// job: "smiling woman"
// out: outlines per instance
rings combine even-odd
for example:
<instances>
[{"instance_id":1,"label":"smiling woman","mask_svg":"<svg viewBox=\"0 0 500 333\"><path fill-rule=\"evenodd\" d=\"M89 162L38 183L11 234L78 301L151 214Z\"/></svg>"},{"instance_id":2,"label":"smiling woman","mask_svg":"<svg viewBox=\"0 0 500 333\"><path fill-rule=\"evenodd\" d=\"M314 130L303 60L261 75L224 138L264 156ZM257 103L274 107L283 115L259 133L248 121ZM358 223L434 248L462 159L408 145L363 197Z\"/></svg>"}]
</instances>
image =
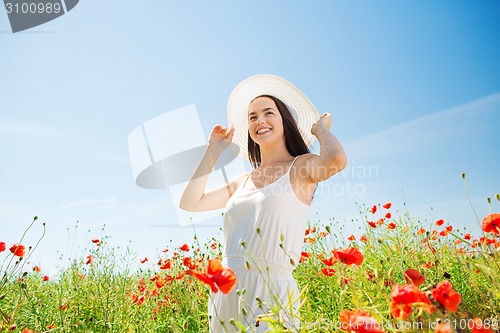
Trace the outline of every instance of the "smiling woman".
<instances>
[{"instance_id":1,"label":"smiling woman","mask_svg":"<svg viewBox=\"0 0 500 333\"><path fill-rule=\"evenodd\" d=\"M326 113L320 117L312 103L294 86L284 79L271 75L257 75L242 81L231 93L228 104L228 120L235 127L228 129L218 124L213 128L206 151L198 167L186 187L181 198L180 207L187 210L198 211L225 208L224 219L224 237L225 245L222 264L235 273L237 281L234 289L226 294L212 293L209 302L210 332L236 332L238 327L250 331L265 332L268 328L268 320L278 320L282 326L292 330L298 329L300 324L298 312L300 303L298 287L292 273L299 262L311 200L317 183L327 179L345 167L346 159L342 146L329 130L331 123L331 115ZM240 156L251 161L254 171L236 177L228 183L209 191L205 191L208 175L221 153L232 142L238 146ZM320 155L310 154L308 148L315 137L320 141Z\"/></svg>"}]
</instances>

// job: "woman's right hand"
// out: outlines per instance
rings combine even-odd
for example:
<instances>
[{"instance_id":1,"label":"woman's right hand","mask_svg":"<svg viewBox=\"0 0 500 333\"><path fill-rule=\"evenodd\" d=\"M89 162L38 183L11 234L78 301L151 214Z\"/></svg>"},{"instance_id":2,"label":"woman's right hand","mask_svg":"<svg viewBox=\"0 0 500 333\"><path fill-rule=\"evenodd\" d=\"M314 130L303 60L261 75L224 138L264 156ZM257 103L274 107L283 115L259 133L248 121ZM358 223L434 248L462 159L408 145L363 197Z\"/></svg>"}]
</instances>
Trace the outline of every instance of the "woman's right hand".
<instances>
[{"instance_id":1,"label":"woman's right hand","mask_svg":"<svg viewBox=\"0 0 500 333\"><path fill-rule=\"evenodd\" d=\"M231 143L234 131L234 127L229 129L218 124L212 129L208 142L209 145L215 147L221 151L222 151L227 148L227 146Z\"/></svg>"}]
</instances>

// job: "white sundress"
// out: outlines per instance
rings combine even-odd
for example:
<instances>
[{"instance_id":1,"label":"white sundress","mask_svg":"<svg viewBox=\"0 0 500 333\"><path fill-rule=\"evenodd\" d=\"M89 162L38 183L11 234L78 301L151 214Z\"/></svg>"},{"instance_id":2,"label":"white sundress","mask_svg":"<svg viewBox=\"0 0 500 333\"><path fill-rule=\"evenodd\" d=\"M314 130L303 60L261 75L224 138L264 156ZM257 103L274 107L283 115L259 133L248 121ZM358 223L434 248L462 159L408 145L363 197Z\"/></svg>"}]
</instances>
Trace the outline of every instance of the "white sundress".
<instances>
[{"instance_id":1,"label":"white sundress","mask_svg":"<svg viewBox=\"0 0 500 333\"><path fill-rule=\"evenodd\" d=\"M310 206L300 201L293 191L290 180L290 171L296 157L285 174L272 183L260 188L244 187L249 178L238 187L227 203L224 216L224 230L225 250L222 264L235 272L237 279L237 286L229 294L211 293L208 301L210 326L210 332L239 332L237 328L230 323L231 319L237 320L250 332L265 332L267 328L265 320L257 320L258 316L266 314L270 308L278 311L286 328L293 330L298 328L300 321L297 307L300 302L298 286L292 275L293 268L299 263ZM244 289L244 294L237 294Z\"/></svg>"}]
</instances>

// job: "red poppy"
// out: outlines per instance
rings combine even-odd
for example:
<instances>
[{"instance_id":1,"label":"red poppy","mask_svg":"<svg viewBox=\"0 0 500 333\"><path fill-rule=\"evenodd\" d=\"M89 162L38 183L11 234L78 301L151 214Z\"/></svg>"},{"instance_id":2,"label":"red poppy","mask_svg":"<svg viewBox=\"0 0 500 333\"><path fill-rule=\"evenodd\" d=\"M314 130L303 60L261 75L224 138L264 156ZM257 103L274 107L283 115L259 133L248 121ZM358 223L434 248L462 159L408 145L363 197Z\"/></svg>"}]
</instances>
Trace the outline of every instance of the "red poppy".
<instances>
[{"instance_id":1,"label":"red poppy","mask_svg":"<svg viewBox=\"0 0 500 333\"><path fill-rule=\"evenodd\" d=\"M16 256L20 257L24 257L25 255L25 246L20 244L13 244L9 249L11 253L12 253Z\"/></svg>"},{"instance_id":2,"label":"red poppy","mask_svg":"<svg viewBox=\"0 0 500 333\"><path fill-rule=\"evenodd\" d=\"M140 263L142 264L148 261L148 257L144 257L146 258L140 259Z\"/></svg>"},{"instance_id":3,"label":"red poppy","mask_svg":"<svg viewBox=\"0 0 500 333\"><path fill-rule=\"evenodd\" d=\"M453 289L452 285L449 281L445 280L437 284L436 288L432 289L432 297L436 300L448 310L452 312L456 312L461 301L461 295Z\"/></svg>"},{"instance_id":4,"label":"red poppy","mask_svg":"<svg viewBox=\"0 0 500 333\"><path fill-rule=\"evenodd\" d=\"M355 236L356 235L352 235L348 237L349 242L350 241L354 241L356 239Z\"/></svg>"},{"instance_id":5,"label":"red poppy","mask_svg":"<svg viewBox=\"0 0 500 333\"><path fill-rule=\"evenodd\" d=\"M384 223L384 218L380 218L376 223L378 225L383 225Z\"/></svg>"},{"instance_id":6,"label":"red poppy","mask_svg":"<svg viewBox=\"0 0 500 333\"><path fill-rule=\"evenodd\" d=\"M362 235L359 240L362 242L366 243L368 239L367 238L365 235Z\"/></svg>"},{"instance_id":7,"label":"red poppy","mask_svg":"<svg viewBox=\"0 0 500 333\"><path fill-rule=\"evenodd\" d=\"M387 209L391 209L390 208L392 204L393 203L389 202L385 204L384 203L383 208Z\"/></svg>"},{"instance_id":8,"label":"red poppy","mask_svg":"<svg viewBox=\"0 0 500 333\"><path fill-rule=\"evenodd\" d=\"M420 302L422 297L421 292L416 285L412 284L407 284L402 286L400 285L395 285L391 293L391 298L393 303L398 304L410 304Z\"/></svg>"},{"instance_id":9,"label":"red poppy","mask_svg":"<svg viewBox=\"0 0 500 333\"><path fill-rule=\"evenodd\" d=\"M6 243L4 242L0 242L0 252L1 252L5 251L6 247Z\"/></svg>"},{"instance_id":10,"label":"red poppy","mask_svg":"<svg viewBox=\"0 0 500 333\"><path fill-rule=\"evenodd\" d=\"M396 223L392 222L388 224L387 228L391 230L393 230L397 227Z\"/></svg>"},{"instance_id":11,"label":"red poppy","mask_svg":"<svg viewBox=\"0 0 500 333\"><path fill-rule=\"evenodd\" d=\"M41 269L40 268L40 267L35 265L34 267L33 265L33 271L38 273L38 271L39 273Z\"/></svg>"},{"instance_id":12,"label":"red poppy","mask_svg":"<svg viewBox=\"0 0 500 333\"><path fill-rule=\"evenodd\" d=\"M452 331L450 325L445 323L438 323L435 330L436 333L452 333Z\"/></svg>"},{"instance_id":13,"label":"red poppy","mask_svg":"<svg viewBox=\"0 0 500 333\"><path fill-rule=\"evenodd\" d=\"M211 287L212 292L216 293L219 290L225 294L229 293L235 286L237 281L236 277L234 273L231 269L227 268L223 268L219 261L214 259L209 259L207 267L207 274L196 270L191 270L191 274L201 281L207 284Z\"/></svg>"},{"instance_id":14,"label":"red poppy","mask_svg":"<svg viewBox=\"0 0 500 333\"><path fill-rule=\"evenodd\" d=\"M436 226L441 226L445 221L442 219L439 220L435 222Z\"/></svg>"},{"instance_id":15,"label":"red poppy","mask_svg":"<svg viewBox=\"0 0 500 333\"><path fill-rule=\"evenodd\" d=\"M96 244L100 243L100 240L96 238L95 238L91 240L92 242L92 243Z\"/></svg>"},{"instance_id":16,"label":"red poppy","mask_svg":"<svg viewBox=\"0 0 500 333\"><path fill-rule=\"evenodd\" d=\"M88 255L87 258L87 260L85 264L87 265L91 263L93 261L93 257L92 255Z\"/></svg>"},{"instance_id":17,"label":"red poppy","mask_svg":"<svg viewBox=\"0 0 500 333\"><path fill-rule=\"evenodd\" d=\"M389 212L385 214L385 217L388 219L390 219L392 215L391 214L390 212Z\"/></svg>"},{"instance_id":18,"label":"red poppy","mask_svg":"<svg viewBox=\"0 0 500 333\"><path fill-rule=\"evenodd\" d=\"M325 265L329 266L333 266L337 261L334 256L329 257L331 258L326 259L322 259L322 261Z\"/></svg>"},{"instance_id":19,"label":"red poppy","mask_svg":"<svg viewBox=\"0 0 500 333\"><path fill-rule=\"evenodd\" d=\"M333 269L329 267L323 267L321 270L322 273L327 276L332 276L334 275L336 271Z\"/></svg>"},{"instance_id":20,"label":"red poppy","mask_svg":"<svg viewBox=\"0 0 500 333\"><path fill-rule=\"evenodd\" d=\"M414 305L422 308L429 313L433 313L434 309L425 293L419 290L417 286L413 284L407 284L402 286L400 285L395 285L391 293L392 307L392 314L394 317L402 319L407 318L412 309L410 305Z\"/></svg>"},{"instance_id":21,"label":"red poppy","mask_svg":"<svg viewBox=\"0 0 500 333\"><path fill-rule=\"evenodd\" d=\"M24 328L21 333L35 333L33 331L27 328Z\"/></svg>"},{"instance_id":22,"label":"red poppy","mask_svg":"<svg viewBox=\"0 0 500 333\"><path fill-rule=\"evenodd\" d=\"M384 331L380 329L380 326L377 320L364 311L359 309L351 311L347 310L342 310L340 314L341 329L347 332L364 333L383 333Z\"/></svg>"},{"instance_id":23,"label":"red poppy","mask_svg":"<svg viewBox=\"0 0 500 333\"><path fill-rule=\"evenodd\" d=\"M67 304L63 304L61 305L57 308L61 311L63 311L67 309Z\"/></svg>"},{"instance_id":24,"label":"red poppy","mask_svg":"<svg viewBox=\"0 0 500 333\"><path fill-rule=\"evenodd\" d=\"M158 262L158 264L162 270L169 269L170 269L172 265L170 260L168 259L160 258Z\"/></svg>"},{"instance_id":25,"label":"red poppy","mask_svg":"<svg viewBox=\"0 0 500 333\"><path fill-rule=\"evenodd\" d=\"M416 233L418 235L424 234L426 231L424 228L420 228Z\"/></svg>"},{"instance_id":26,"label":"red poppy","mask_svg":"<svg viewBox=\"0 0 500 333\"><path fill-rule=\"evenodd\" d=\"M471 234L468 233L464 235L464 239L466 240L470 240L471 238Z\"/></svg>"},{"instance_id":27,"label":"red poppy","mask_svg":"<svg viewBox=\"0 0 500 333\"><path fill-rule=\"evenodd\" d=\"M477 317L473 319L472 324L469 328L470 328L472 333L494 333L493 329L491 328L492 324L488 325L483 322L480 317Z\"/></svg>"},{"instance_id":28,"label":"red poppy","mask_svg":"<svg viewBox=\"0 0 500 333\"><path fill-rule=\"evenodd\" d=\"M46 275L45 276L44 275L42 279L44 280L42 281L49 281L49 277Z\"/></svg>"},{"instance_id":29,"label":"red poppy","mask_svg":"<svg viewBox=\"0 0 500 333\"><path fill-rule=\"evenodd\" d=\"M54 324L53 322L51 325L47 326L47 329L50 330L55 328L56 326L55 322Z\"/></svg>"},{"instance_id":30,"label":"red poppy","mask_svg":"<svg viewBox=\"0 0 500 333\"><path fill-rule=\"evenodd\" d=\"M499 212L494 214L490 214L483 219L482 224L482 229L486 232L490 232L494 233L498 235L500 234L500 216Z\"/></svg>"},{"instance_id":31,"label":"red poppy","mask_svg":"<svg viewBox=\"0 0 500 333\"><path fill-rule=\"evenodd\" d=\"M368 225L370 225L370 227L375 228L378 226L374 223L376 222L368 221Z\"/></svg>"},{"instance_id":32,"label":"red poppy","mask_svg":"<svg viewBox=\"0 0 500 333\"><path fill-rule=\"evenodd\" d=\"M363 262L364 258L363 254L355 247L351 247L351 248L336 250L332 250L333 253L336 259L341 262L347 265L351 265L354 264L359 266L362 262Z\"/></svg>"},{"instance_id":33,"label":"red poppy","mask_svg":"<svg viewBox=\"0 0 500 333\"><path fill-rule=\"evenodd\" d=\"M423 283L425 279L418 270L411 268L409 269L408 269L404 272L404 276L407 284L412 283L418 287L419 286Z\"/></svg>"},{"instance_id":34,"label":"red poppy","mask_svg":"<svg viewBox=\"0 0 500 333\"><path fill-rule=\"evenodd\" d=\"M370 210L372 214L375 214L377 210L377 206L375 205L373 205Z\"/></svg>"}]
</instances>

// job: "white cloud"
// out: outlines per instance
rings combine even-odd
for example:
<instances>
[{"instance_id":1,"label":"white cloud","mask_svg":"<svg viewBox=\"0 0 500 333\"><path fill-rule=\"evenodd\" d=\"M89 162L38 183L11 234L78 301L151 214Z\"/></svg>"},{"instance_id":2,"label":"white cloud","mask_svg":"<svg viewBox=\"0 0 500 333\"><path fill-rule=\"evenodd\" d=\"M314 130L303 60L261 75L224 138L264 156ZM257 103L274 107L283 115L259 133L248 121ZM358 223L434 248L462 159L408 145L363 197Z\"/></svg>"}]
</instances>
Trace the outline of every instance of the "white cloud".
<instances>
[{"instance_id":1,"label":"white cloud","mask_svg":"<svg viewBox=\"0 0 500 333\"><path fill-rule=\"evenodd\" d=\"M449 142L479 134L498 125L500 118L500 92L496 94L465 104L399 124L375 133L355 139L344 144L345 149L351 159L397 154L403 152L427 150ZM494 118L498 121L490 121Z\"/></svg>"}]
</instances>

